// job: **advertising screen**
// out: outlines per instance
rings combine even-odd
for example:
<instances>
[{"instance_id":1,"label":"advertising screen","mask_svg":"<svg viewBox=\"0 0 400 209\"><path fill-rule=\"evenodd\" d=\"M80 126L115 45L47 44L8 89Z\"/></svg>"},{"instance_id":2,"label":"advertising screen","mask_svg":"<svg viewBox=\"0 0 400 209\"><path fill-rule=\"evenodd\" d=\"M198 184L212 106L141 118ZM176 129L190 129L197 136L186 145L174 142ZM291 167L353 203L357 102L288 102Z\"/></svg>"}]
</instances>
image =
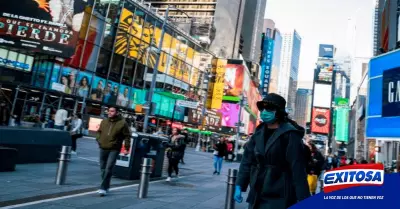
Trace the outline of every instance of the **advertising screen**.
<instances>
[{"instance_id":1,"label":"advertising screen","mask_svg":"<svg viewBox=\"0 0 400 209\"><path fill-rule=\"evenodd\" d=\"M81 27L84 9L88 2L92 3L93 0L86 1L80 0L73 1L67 0L52 1L38 0L15 0L11 1L3 1L0 5L0 37L2 45L13 47L18 47L27 48L31 51L39 52L47 54L51 54L62 57L70 57L73 55Z\"/></svg>"},{"instance_id":2,"label":"advertising screen","mask_svg":"<svg viewBox=\"0 0 400 209\"><path fill-rule=\"evenodd\" d=\"M212 109L220 109L222 104L223 97L225 84L224 84L227 61L226 59L218 59L216 58L212 60L212 70L215 75L216 76L213 76L209 85L207 102L206 104L207 108Z\"/></svg>"},{"instance_id":3,"label":"advertising screen","mask_svg":"<svg viewBox=\"0 0 400 209\"><path fill-rule=\"evenodd\" d=\"M119 91L118 94L117 102L116 104L123 107L127 107L129 102L129 97L130 87L124 85L120 85Z\"/></svg>"},{"instance_id":4,"label":"advertising screen","mask_svg":"<svg viewBox=\"0 0 400 209\"><path fill-rule=\"evenodd\" d=\"M317 64L317 68L318 66L319 71L317 79L317 81L326 82L332 82L333 65L333 61L332 60L324 59L318 59Z\"/></svg>"},{"instance_id":5,"label":"advertising screen","mask_svg":"<svg viewBox=\"0 0 400 209\"><path fill-rule=\"evenodd\" d=\"M96 76L95 77L92 84L92 89L90 97L90 99L101 102L103 99L103 91L105 87L106 83L106 79Z\"/></svg>"},{"instance_id":6,"label":"advertising screen","mask_svg":"<svg viewBox=\"0 0 400 209\"><path fill-rule=\"evenodd\" d=\"M92 78L93 75L91 73L83 72L79 72L78 77L78 79L76 85L76 92L75 92L77 96L84 97L84 98L88 97L88 96L90 89Z\"/></svg>"},{"instance_id":7,"label":"advertising screen","mask_svg":"<svg viewBox=\"0 0 400 209\"><path fill-rule=\"evenodd\" d=\"M13 69L29 72L31 71L34 58L30 56L20 53L0 48L0 66L2 66Z\"/></svg>"},{"instance_id":8,"label":"advertising screen","mask_svg":"<svg viewBox=\"0 0 400 209\"><path fill-rule=\"evenodd\" d=\"M222 103L222 105L218 112L221 113L222 120L221 123L222 126L231 127L236 127L236 123L238 123L238 117L240 105L238 104L226 103Z\"/></svg>"},{"instance_id":9,"label":"advertising screen","mask_svg":"<svg viewBox=\"0 0 400 209\"><path fill-rule=\"evenodd\" d=\"M244 71L244 67L243 65L235 64L227 64L226 67L225 78L224 96L239 96L242 94L243 90Z\"/></svg>"},{"instance_id":10,"label":"advertising screen","mask_svg":"<svg viewBox=\"0 0 400 209\"><path fill-rule=\"evenodd\" d=\"M349 132L349 109L347 108L338 108L334 111L336 111L335 124L335 137L336 141L342 141L346 143L348 142Z\"/></svg>"},{"instance_id":11,"label":"advertising screen","mask_svg":"<svg viewBox=\"0 0 400 209\"><path fill-rule=\"evenodd\" d=\"M334 46L332 45L324 44L320 44L319 47L319 57L328 58L333 58L334 54Z\"/></svg>"},{"instance_id":12,"label":"advertising screen","mask_svg":"<svg viewBox=\"0 0 400 209\"><path fill-rule=\"evenodd\" d=\"M366 107L367 108L366 123L366 135L368 138L381 137L400 137L400 131L399 126L400 122L400 118L397 111L399 102L398 98L400 98L398 92L398 81L399 77L396 69L400 67L398 60L400 60L400 50L398 50L393 52L371 59L369 66L368 96Z\"/></svg>"},{"instance_id":13,"label":"advertising screen","mask_svg":"<svg viewBox=\"0 0 400 209\"><path fill-rule=\"evenodd\" d=\"M137 105L142 105L146 103L146 97L147 91L145 90L140 89L132 88L131 92L130 103L130 107L135 110Z\"/></svg>"},{"instance_id":14,"label":"advertising screen","mask_svg":"<svg viewBox=\"0 0 400 209\"><path fill-rule=\"evenodd\" d=\"M115 82L109 81L108 81L104 89L103 94L103 102L110 105L114 105L116 104L119 91L119 84Z\"/></svg>"},{"instance_id":15,"label":"advertising screen","mask_svg":"<svg viewBox=\"0 0 400 209\"><path fill-rule=\"evenodd\" d=\"M313 104L314 107L330 108L331 106L331 92L332 86L328 84L320 84L316 83L314 87Z\"/></svg>"},{"instance_id":16,"label":"advertising screen","mask_svg":"<svg viewBox=\"0 0 400 209\"><path fill-rule=\"evenodd\" d=\"M250 86L249 91L247 95L247 102L253 114L258 115L259 111L257 107L257 102L261 100L262 99L260 94L258 93L258 89L256 87L253 83L254 82L250 82Z\"/></svg>"},{"instance_id":17,"label":"advertising screen","mask_svg":"<svg viewBox=\"0 0 400 209\"><path fill-rule=\"evenodd\" d=\"M312 114L312 119L311 130L313 133L328 134L329 134L330 120L330 110L325 108L315 108L314 106Z\"/></svg>"}]
</instances>

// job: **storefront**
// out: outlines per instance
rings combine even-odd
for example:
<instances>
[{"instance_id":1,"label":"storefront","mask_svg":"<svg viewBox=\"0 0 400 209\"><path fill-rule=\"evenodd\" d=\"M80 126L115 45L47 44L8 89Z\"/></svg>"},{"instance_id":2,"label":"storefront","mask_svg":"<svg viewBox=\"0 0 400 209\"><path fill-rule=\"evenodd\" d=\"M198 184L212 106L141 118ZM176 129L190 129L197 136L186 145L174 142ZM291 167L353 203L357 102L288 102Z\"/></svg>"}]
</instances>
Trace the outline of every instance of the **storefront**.
<instances>
[{"instance_id":1,"label":"storefront","mask_svg":"<svg viewBox=\"0 0 400 209\"><path fill-rule=\"evenodd\" d=\"M369 140L365 144L365 158L377 162L381 162L388 166L392 165L392 160L396 160L400 150L400 49L374 58L370 62L369 72L368 76L369 82L366 117L366 139Z\"/></svg>"}]
</instances>

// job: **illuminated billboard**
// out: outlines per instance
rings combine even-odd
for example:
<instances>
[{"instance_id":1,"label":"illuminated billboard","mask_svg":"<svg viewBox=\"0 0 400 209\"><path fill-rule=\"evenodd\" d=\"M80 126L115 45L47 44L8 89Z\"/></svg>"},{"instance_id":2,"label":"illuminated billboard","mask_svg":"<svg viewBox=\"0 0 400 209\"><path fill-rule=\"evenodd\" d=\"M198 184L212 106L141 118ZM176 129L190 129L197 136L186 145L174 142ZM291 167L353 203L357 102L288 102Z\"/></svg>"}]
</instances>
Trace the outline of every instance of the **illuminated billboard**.
<instances>
[{"instance_id":1,"label":"illuminated billboard","mask_svg":"<svg viewBox=\"0 0 400 209\"><path fill-rule=\"evenodd\" d=\"M311 130L313 133L328 134L329 134L330 126L330 109L324 108L315 108L314 106L312 113Z\"/></svg>"},{"instance_id":2,"label":"illuminated billboard","mask_svg":"<svg viewBox=\"0 0 400 209\"><path fill-rule=\"evenodd\" d=\"M341 141L346 143L348 142L349 132L349 108L340 107L342 108L338 108L334 111L336 112L335 117L335 137L336 141Z\"/></svg>"},{"instance_id":3,"label":"illuminated billboard","mask_svg":"<svg viewBox=\"0 0 400 209\"><path fill-rule=\"evenodd\" d=\"M333 62L333 60L329 59L318 59L317 63L318 73L317 78L317 82L326 82L331 83L332 81L332 76L334 67Z\"/></svg>"},{"instance_id":4,"label":"illuminated billboard","mask_svg":"<svg viewBox=\"0 0 400 209\"><path fill-rule=\"evenodd\" d=\"M89 3L93 3L93 0L81 1L59 0L59 3L52 3L55 1L37 0L14 0L12 1L2 1L0 8L0 44L11 47L26 48L30 51L54 55L62 57L70 57L73 55L78 38L82 23L85 6Z\"/></svg>"},{"instance_id":5,"label":"illuminated billboard","mask_svg":"<svg viewBox=\"0 0 400 209\"><path fill-rule=\"evenodd\" d=\"M224 96L234 96L238 97L238 96L242 95L243 90L244 72L244 66L241 64L227 64L226 67L225 76L224 80L225 78Z\"/></svg>"},{"instance_id":6,"label":"illuminated billboard","mask_svg":"<svg viewBox=\"0 0 400 209\"><path fill-rule=\"evenodd\" d=\"M331 107L331 92L332 86L328 84L323 84L315 83L314 90L313 101L313 105L314 107L329 108Z\"/></svg>"}]
</instances>

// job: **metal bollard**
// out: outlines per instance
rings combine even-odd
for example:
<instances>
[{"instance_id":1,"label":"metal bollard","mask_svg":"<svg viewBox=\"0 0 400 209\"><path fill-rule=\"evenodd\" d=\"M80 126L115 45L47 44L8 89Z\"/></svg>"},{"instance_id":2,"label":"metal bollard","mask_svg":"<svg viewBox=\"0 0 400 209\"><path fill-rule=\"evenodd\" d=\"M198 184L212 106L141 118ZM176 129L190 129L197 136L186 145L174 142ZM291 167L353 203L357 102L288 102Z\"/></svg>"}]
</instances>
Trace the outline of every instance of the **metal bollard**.
<instances>
[{"instance_id":1,"label":"metal bollard","mask_svg":"<svg viewBox=\"0 0 400 209\"><path fill-rule=\"evenodd\" d=\"M238 170L234 169L229 169L228 172L227 189L225 203L225 209L234 209L235 207L234 195L235 189L235 184L238 172Z\"/></svg>"},{"instance_id":2,"label":"metal bollard","mask_svg":"<svg viewBox=\"0 0 400 209\"><path fill-rule=\"evenodd\" d=\"M71 150L71 146L62 146L62 151L61 149L60 155L58 167L56 177L56 184L58 185L62 185L65 183L68 164L68 163L70 160Z\"/></svg>"},{"instance_id":3,"label":"metal bollard","mask_svg":"<svg viewBox=\"0 0 400 209\"><path fill-rule=\"evenodd\" d=\"M151 171L152 163L152 159L150 158L144 158L143 161L140 181L138 189L137 197L141 199L143 198L147 198L149 183Z\"/></svg>"}]
</instances>

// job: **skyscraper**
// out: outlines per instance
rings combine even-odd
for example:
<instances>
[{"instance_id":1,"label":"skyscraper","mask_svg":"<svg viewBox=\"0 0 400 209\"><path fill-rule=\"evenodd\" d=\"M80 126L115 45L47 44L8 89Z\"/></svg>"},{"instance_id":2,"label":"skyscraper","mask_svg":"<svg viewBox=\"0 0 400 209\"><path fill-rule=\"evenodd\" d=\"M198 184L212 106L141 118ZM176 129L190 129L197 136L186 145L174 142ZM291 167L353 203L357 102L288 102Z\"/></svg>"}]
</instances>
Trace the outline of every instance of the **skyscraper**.
<instances>
[{"instance_id":1,"label":"skyscraper","mask_svg":"<svg viewBox=\"0 0 400 209\"><path fill-rule=\"evenodd\" d=\"M243 56L245 60L253 62L258 63L261 53L261 35L264 30L263 25L265 11L267 0L246 0L245 5L243 17L243 25L241 29L241 33L243 37L244 42L243 51Z\"/></svg>"},{"instance_id":2,"label":"skyscraper","mask_svg":"<svg viewBox=\"0 0 400 209\"><path fill-rule=\"evenodd\" d=\"M301 44L301 38L297 31L293 30L292 32L286 33L283 34L283 43L281 53L281 62L278 79L278 93L284 97L287 101L287 107L289 112L293 117L294 113L295 99L296 95L298 76L299 63Z\"/></svg>"},{"instance_id":3,"label":"skyscraper","mask_svg":"<svg viewBox=\"0 0 400 209\"><path fill-rule=\"evenodd\" d=\"M308 120L307 115L308 117L311 110L311 106L309 106L311 98L310 96L311 94L311 90L309 89L298 89L297 92L296 97L296 101L295 105L296 109L294 118L297 123L301 126L305 127Z\"/></svg>"},{"instance_id":4,"label":"skyscraper","mask_svg":"<svg viewBox=\"0 0 400 209\"><path fill-rule=\"evenodd\" d=\"M191 36L199 40L219 57L232 58L238 58L243 16L244 14L245 0L187 0L183 1L173 0L147 0L145 1L151 3L151 6L158 8L159 13L164 14L169 4L170 6L169 17L182 29L191 34ZM171 8L171 6L176 8L177 9Z\"/></svg>"}]
</instances>

